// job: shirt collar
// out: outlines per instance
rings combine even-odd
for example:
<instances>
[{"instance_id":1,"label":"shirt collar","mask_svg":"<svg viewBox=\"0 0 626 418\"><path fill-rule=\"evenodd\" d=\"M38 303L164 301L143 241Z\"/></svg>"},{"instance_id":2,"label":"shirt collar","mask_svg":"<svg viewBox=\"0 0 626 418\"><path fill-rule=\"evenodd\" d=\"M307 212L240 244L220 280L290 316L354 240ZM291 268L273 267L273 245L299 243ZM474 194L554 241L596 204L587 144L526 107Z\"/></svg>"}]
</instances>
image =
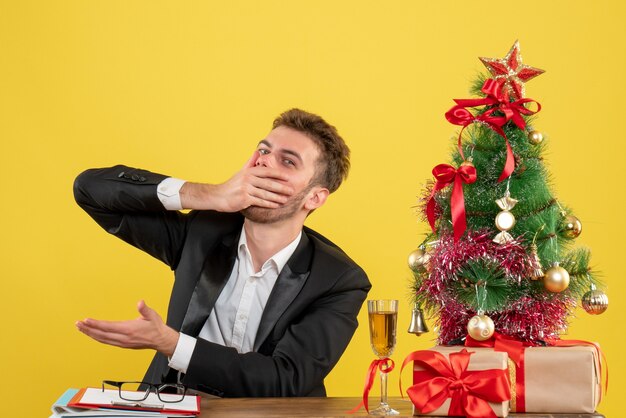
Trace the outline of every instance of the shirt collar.
<instances>
[{"instance_id":1,"label":"shirt collar","mask_svg":"<svg viewBox=\"0 0 626 418\"><path fill-rule=\"evenodd\" d=\"M278 274L280 273L295 251L302 237L302 232L301 230L295 239L268 259L263 265L261 269L261 273L265 271L273 265L276 269ZM238 245L239 253L239 259L243 256L250 262L250 266L252 266L251 256L248 248L246 232L244 226L242 229Z\"/></svg>"}]
</instances>

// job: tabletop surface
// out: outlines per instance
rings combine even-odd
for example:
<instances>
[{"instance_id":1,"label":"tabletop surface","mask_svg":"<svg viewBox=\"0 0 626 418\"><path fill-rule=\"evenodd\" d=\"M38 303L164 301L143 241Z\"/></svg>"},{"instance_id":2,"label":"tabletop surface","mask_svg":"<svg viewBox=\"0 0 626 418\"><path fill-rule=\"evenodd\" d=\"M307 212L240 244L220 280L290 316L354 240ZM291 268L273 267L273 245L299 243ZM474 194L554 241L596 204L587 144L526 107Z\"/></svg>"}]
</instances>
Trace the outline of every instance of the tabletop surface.
<instances>
[{"instance_id":1,"label":"tabletop surface","mask_svg":"<svg viewBox=\"0 0 626 418\"><path fill-rule=\"evenodd\" d=\"M202 399L200 418L219 417L265 418L282 417L306 417L310 418L323 417L327 418L338 417L359 417L368 416L364 408L353 414L347 413L358 405L362 399L354 397L331 397L329 398L221 398ZM548 418L604 418L604 415L597 414L510 414L509 417ZM412 417L412 406L409 400L398 398L389 398L389 405L400 412L399 417ZM376 407L376 402L372 399L370 407Z\"/></svg>"}]
</instances>

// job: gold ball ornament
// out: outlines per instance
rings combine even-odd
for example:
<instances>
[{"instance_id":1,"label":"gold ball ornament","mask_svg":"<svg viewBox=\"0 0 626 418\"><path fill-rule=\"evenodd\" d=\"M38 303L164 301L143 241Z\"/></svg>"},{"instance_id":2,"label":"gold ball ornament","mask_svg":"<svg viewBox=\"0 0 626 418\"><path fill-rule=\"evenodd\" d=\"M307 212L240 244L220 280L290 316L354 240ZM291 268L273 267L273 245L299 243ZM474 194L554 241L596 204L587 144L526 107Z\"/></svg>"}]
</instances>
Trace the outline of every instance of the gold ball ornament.
<instances>
[{"instance_id":1,"label":"gold ball ornament","mask_svg":"<svg viewBox=\"0 0 626 418\"><path fill-rule=\"evenodd\" d=\"M467 330L470 337L478 341L484 341L492 337L494 333L495 328L493 320L489 316L485 315L476 315L470 319L467 326Z\"/></svg>"},{"instance_id":2,"label":"gold ball ornament","mask_svg":"<svg viewBox=\"0 0 626 418\"><path fill-rule=\"evenodd\" d=\"M577 238L581 234L582 230L582 224L578 218L572 215L567 215L564 219L562 226L563 231L563 235L568 238Z\"/></svg>"},{"instance_id":3,"label":"gold ball ornament","mask_svg":"<svg viewBox=\"0 0 626 418\"><path fill-rule=\"evenodd\" d=\"M583 309L588 313L592 315L598 315L604 313L608 308L608 297L603 291L594 289L596 288L592 284L592 287L590 291L584 294L581 301Z\"/></svg>"},{"instance_id":4,"label":"gold ball ornament","mask_svg":"<svg viewBox=\"0 0 626 418\"><path fill-rule=\"evenodd\" d=\"M529 142L534 145L536 145L540 144L543 140L543 135L541 132L533 130L534 131L529 132L528 137Z\"/></svg>"},{"instance_id":5,"label":"gold ball ornament","mask_svg":"<svg viewBox=\"0 0 626 418\"><path fill-rule=\"evenodd\" d=\"M463 161L460 165L460 167L464 167L465 166L470 167L474 167L473 163L470 156L470 159Z\"/></svg>"},{"instance_id":6,"label":"gold ball ornament","mask_svg":"<svg viewBox=\"0 0 626 418\"><path fill-rule=\"evenodd\" d=\"M411 270L418 273L421 269L424 269L430 258L430 256L427 252L423 250L418 248L409 254L408 260L408 264Z\"/></svg>"},{"instance_id":7,"label":"gold ball ornament","mask_svg":"<svg viewBox=\"0 0 626 418\"><path fill-rule=\"evenodd\" d=\"M544 279L544 285L547 290L554 293L558 293L564 291L569 286L570 278L569 273L565 269L561 267L556 263L554 266L550 268L545 272Z\"/></svg>"}]
</instances>

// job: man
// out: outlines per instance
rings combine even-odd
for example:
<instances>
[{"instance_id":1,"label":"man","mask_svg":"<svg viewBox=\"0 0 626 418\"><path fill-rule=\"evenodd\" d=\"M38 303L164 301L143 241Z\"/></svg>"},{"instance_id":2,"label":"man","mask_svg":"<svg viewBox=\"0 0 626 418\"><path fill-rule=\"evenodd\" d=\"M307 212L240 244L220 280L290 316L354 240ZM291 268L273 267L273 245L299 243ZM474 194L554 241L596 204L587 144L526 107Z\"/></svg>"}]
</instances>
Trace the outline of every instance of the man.
<instances>
[{"instance_id":1,"label":"man","mask_svg":"<svg viewBox=\"0 0 626 418\"><path fill-rule=\"evenodd\" d=\"M180 381L193 389L223 397L272 396L325 396L324 379L339 359L357 327L357 314L371 286L364 271L329 240L303 225L308 214L323 205L328 195L336 190L347 175L349 167L349 150L335 128L316 115L292 108L275 119L271 133L261 141L245 167L222 185L192 183L138 169L123 166L88 170L77 177L74 187L76 202L105 230L168 264L176 272L165 325L159 315L142 301L138 305L140 319L116 322L88 319L75 323L80 331L100 342L126 348L157 350L143 381L155 383ZM175 209L193 209L187 215Z\"/></svg>"}]
</instances>

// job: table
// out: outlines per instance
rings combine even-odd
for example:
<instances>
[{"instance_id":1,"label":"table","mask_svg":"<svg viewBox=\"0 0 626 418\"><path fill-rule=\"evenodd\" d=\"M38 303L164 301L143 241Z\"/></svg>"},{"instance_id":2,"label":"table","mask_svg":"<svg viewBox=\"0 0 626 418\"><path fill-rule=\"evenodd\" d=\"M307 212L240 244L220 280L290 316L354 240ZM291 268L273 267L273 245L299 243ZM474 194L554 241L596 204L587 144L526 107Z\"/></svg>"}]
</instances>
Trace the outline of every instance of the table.
<instances>
[{"instance_id":1,"label":"table","mask_svg":"<svg viewBox=\"0 0 626 418\"><path fill-rule=\"evenodd\" d=\"M362 399L354 397L330 397L328 398L220 398L202 399L200 418L218 417L267 418L302 417L310 418L357 417L368 416L364 408L352 415L348 415L347 411L353 409ZM512 414L508 417L522 418L604 418L604 415L597 414ZM398 398L389 398L389 404L400 412L400 417L412 417L412 406L409 400ZM377 405L377 401L372 399L372 405Z\"/></svg>"}]
</instances>

